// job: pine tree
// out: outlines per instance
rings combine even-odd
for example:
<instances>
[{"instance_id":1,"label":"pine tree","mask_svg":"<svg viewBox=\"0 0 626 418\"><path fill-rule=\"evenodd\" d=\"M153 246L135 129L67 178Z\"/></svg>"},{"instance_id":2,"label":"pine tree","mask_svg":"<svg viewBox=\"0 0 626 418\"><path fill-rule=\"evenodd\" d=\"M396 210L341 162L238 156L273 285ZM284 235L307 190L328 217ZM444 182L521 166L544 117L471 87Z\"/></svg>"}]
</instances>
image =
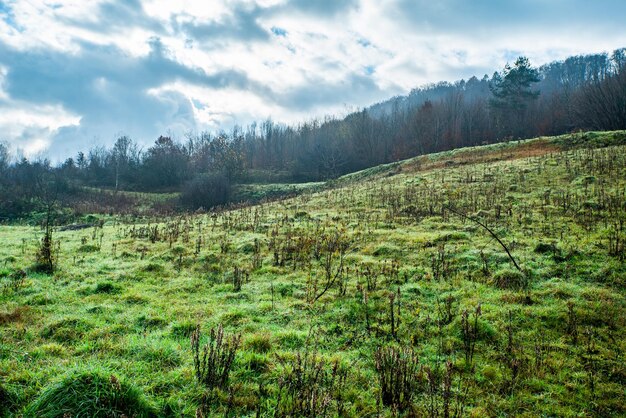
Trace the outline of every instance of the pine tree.
<instances>
[{"instance_id":1,"label":"pine tree","mask_svg":"<svg viewBox=\"0 0 626 418\"><path fill-rule=\"evenodd\" d=\"M500 128L504 130L504 134L513 135L511 134L522 135L529 105L539 97L539 91L532 90L532 84L540 81L538 70L532 67L528 58L524 57L518 57L512 68L508 63L501 74L496 72L494 75L490 86L493 97L490 101L491 108L497 113Z\"/></svg>"}]
</instances>

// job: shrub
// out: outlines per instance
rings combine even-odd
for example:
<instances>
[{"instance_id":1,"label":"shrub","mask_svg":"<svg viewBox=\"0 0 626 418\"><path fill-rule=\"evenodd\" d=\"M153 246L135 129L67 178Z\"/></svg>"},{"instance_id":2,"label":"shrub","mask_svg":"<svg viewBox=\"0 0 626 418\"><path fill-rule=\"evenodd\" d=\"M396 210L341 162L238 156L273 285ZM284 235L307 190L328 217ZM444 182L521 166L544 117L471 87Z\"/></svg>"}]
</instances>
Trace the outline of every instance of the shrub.
<instances>
[{"instance_id":1,"label":"shrub","mask_svg":"<svg viewBox=\"0 0 626 418\"><path fill-rule=\"evenodd\" d=\"M49 219L49 214L45 224L45 232L36 254L36 262L32 269L37 272L48 274L52 274L56 268L57 260L57 242L54 241L52 235L52 230Z\"/></svg>"},{"instance_id":2,"label":"shrub","mask_svg":"<svg viewBox=\"0 0 626 418\"><path fill-rule=\"evenodd\" d=\"M71 416L82 417L153 417L157 416L155 409L138 389L113 375L100 370L96 371L75 371L70 373L59 382L49 387L25 409L24 417L51 418Z\"/></svg>"},{"instance_id":3,"label":"shrub","mask_svg":"<svg viewBox=\"0 0 626 418\"><path fill-rule=\"evenodd\" d=\"M399 348L392 346L387 347L379 347L374 354L375 368L378 373L381 392L381 397L383 405L392 407L394 410L403 411L410 407L412 399L418 385L422 379L418 357L411 348Z\"/></svg>"},{"instance_id":4,"label":"shrub","mask_svg":"<svg viewBox=\"0 0 626 418\"><path fill-rule=\"evenodd\" d=\"M201 208L207 209L228 203L231 191L231 186L227 177L221 174L216 174L204 174L200 175L189 182L184 186L181 192L180 199L181 204L188 209L195 210Z\"/></svg>"},{"instance_id":5,"label":"shrub","mask_svg":"<svg viewBox=\"0 0 626 418\"><path fill-rule=\"evenodd\" d=\"M343 395L342 395L347 377L348 370L336 360L330 363L315 353L307 352L303 353L298 352L295 357L289 361L279 359L285 368L278 382L278 394L276 405L278 416L288 416L309 417L328 416L329 409L335 404L336 411L335 416L343 416L345 409Z\"/></svg>"},{"instance_id":6,"label":"shrub","mask_svg":"<svg viewBox=\"0 0 626 418\"><path fill-rule=\"evenodd\" d=\"M194 368L197 380L206 388L210 390L216 388L226 388L228 383L229 376L235 356L241 341L241 335L237 335L225 337L223 329L221 325L216 329L211 329L209 335L209 340L202 350L200 347L201 333L199 324L191 336L191 344L193 355Z\"/></svg>"}]
</instances>

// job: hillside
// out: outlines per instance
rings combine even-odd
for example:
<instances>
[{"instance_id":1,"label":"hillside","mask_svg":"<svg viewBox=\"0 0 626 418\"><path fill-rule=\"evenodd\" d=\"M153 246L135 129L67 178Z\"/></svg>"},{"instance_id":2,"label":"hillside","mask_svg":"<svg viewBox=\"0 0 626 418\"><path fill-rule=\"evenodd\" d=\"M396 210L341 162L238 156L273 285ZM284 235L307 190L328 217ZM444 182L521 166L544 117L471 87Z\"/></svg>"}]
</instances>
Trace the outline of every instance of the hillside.
<instances>
[{"instance_id":1,"label":"hillside","mask_svg":"<svg viewBox=\"0 0 626 418\"><path fill-rule=\"evenodd\" d=\"M54 273L45 275L36 264L43 231L29 227L0 225L0 416L61 417L68 411L117 416L618 416L625 414L626 287L626 131L582 133L459 149L384 165L343 176L326 184L302 187L299 196L229 211L155 219L110 217L85 230L52 231ZM202 347L209 342L208 365L204 369Z\"/></svg>"}]
</instances>

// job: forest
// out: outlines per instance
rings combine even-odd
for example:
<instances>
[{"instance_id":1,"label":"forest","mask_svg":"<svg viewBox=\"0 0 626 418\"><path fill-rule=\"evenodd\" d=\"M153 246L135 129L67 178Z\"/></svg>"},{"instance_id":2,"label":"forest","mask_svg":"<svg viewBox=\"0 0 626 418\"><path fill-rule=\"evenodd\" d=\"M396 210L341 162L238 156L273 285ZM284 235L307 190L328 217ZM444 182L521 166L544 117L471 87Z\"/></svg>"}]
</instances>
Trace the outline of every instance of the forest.
<instances>
[{"instance_id":1,"label":"forest","mask_svg":"<svg viewBox=\"0 0 626 418\"><path fill-rule=\"evenodd\" d=\"M44 158L26 159L10 155L8 145L0 144L0 193L7 197L0 202L0 219L17 219L33 212L42 212L51 199L79 212L121 210L136 206L133 193L118 194L117 191L173 193L171 199L161 199L151 207L159 211L195 210L248 200L251 196L237 192L237 185L320 182L363 169L435 152L525 138L591 130L626 129L626 48L611 52L573 57L534 68L527 58L521 57L492 75L453 82L442 82L417 88L405 96L396 97L340 118L331 116L290 126L268 120L245 127L236 127L229 132L190 133L183 139L161 135L147 150L140 147L136 139L121 135L110 148L98 146L69 158L57 165Z\"/></svg>"}]
</instances>

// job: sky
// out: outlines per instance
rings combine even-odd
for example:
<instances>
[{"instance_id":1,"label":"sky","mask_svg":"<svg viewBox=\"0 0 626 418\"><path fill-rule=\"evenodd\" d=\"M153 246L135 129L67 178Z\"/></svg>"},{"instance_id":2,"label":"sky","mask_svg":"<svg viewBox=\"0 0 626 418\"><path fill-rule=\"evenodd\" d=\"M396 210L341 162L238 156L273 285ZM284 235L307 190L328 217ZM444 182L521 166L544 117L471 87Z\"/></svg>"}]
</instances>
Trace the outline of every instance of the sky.
<instances>
[{"instance_id":1,"label":"sky","mask_svg":"<svg viewBox=\"0 0 626 418\"><path fill-rule=\"evenodd\" d=\"M176 0L0 0L0 140L8 143L14 154L31 158L44 156L59 160L98 145L111 145L120 135L127 135L146 148L161 134L184 140L186 134L222 130L271 118L274 122L294 124L326 115L340 116L426 84L493 73L520 55L528 56L535 66L581 53L609 52L626 45L626 0Z\"/></svg>"}]
</instances>

